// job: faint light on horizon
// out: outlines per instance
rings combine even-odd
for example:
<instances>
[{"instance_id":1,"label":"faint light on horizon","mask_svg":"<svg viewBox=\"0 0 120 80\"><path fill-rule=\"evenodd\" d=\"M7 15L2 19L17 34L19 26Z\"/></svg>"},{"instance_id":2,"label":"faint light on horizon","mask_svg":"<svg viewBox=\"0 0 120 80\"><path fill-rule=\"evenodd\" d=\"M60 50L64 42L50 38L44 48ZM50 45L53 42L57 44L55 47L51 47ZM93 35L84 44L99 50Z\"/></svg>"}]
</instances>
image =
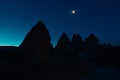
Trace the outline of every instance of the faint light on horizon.
<instances>
[{"instance_id":1,"label":"faint light on horizon","mask_svg":"<svg viewBox=\"0 0 120 80\"><path fill-rule=\"evenodd\" d=\"M0 46L14 46L18 47L20 45L16 44L6 44L8 43L4 44L1 43Z\"/></svg>"},{"instance_id":2,"label":"faint light on horizon","mask_svg":"<svg viewBox=\"0 0 120 80\"><path fill-rule=\"evenodd\" d=\"M10 44L0 44L0 46L13 46Z\"/></svg>"}]
</instances>

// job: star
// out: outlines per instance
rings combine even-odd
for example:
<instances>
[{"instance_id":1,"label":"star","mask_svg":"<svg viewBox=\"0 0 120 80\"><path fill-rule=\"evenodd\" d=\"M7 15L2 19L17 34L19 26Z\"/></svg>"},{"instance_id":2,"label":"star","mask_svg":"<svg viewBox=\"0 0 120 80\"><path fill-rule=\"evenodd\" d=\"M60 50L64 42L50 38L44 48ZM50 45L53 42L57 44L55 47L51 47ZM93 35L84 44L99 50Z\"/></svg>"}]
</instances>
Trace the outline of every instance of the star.
<instances>
[{"instance_id":1,"label":"star","mask_svg":"<svg viewBox=\"0 0 120 80\"><path fill-rule=\"evenodd\" d=\"M72 14L76 14L76 10L72 10Z\"/></svg>"}]
</instances>

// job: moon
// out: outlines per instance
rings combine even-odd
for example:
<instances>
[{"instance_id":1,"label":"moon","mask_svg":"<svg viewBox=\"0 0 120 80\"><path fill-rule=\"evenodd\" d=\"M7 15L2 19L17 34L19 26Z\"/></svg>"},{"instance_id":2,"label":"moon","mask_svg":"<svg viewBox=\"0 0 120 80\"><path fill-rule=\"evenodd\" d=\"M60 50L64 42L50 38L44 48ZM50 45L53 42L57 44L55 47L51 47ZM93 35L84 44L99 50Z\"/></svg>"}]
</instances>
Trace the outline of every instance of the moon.
<instances>
[{"instance_id":1,"label":"moon","mask_svg":"<svg viewBox=\"0 0 120 80\"><path fill-rule=\"evenodd\" d=\"M72 14L76 14L76 10L72 10Z\"/></svg>"}]
</instances>

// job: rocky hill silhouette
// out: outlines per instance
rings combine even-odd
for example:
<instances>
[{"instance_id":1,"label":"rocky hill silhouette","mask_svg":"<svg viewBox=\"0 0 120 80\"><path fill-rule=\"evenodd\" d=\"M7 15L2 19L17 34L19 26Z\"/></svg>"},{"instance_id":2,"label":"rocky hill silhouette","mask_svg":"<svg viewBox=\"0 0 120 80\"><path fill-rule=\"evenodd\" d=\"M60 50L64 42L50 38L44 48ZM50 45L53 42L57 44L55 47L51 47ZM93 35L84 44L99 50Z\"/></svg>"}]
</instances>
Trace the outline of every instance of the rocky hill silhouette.
<instances>
[{"instance_id":1,"label":"rocky hill silhouette","mask_svg":"<svg viewBox=\"0 0 120 80\"><path fill-rule=\"evenodd\" d=\"M2 76L4 79L8 79L11 77L16 80L21 78L21 80L26 79L32 80L33 76L35 80L41 79L39 80L43 80L69 80L76 80L81 79L82 76L86 76L84 77L85 79L83 80L90 80L88 79L92 76L92 72L94 69L90 66L93 65L106 67L111 67L115 68L120 69L120 46L114 46L110 45L102 44L99 43L99 40L93 33L89 36L83 41L82 37L78 34L73 34L72 40L71 38L70 40L65 31L62 35L58 41L58 42L55 48L53 46L52 48L51 40L49 32L46 28L45 24L41 21L39 21L28 33L25 37L23 41L20 45L19 47L9 47L1 46L0 49L0 65L1 63L0 70L0 80ZM14 74L9 74L12 72L14 72ZM16 78L13 76L17 76ZM7 76L8 78L5 77Z\"/></svg>"},{"instance_id":2,"label":"rocky hill silhouette","mask_svg":"<svg viewBox=\"0 0 120 80\"><path fill-rule=\"evenodd\" d=\"M44 61L48 60L48 57L50 53L50 48L51 50L52 46L50 42L50 37L49 32L46 28L43 22L41 21L39 21L30 31L29 33L28 31L28 33L19 47L21 51L23 56L24 56L25 59L30 59L27 61L31 60L30 61L32 60L32 62L37 62Z\"/></svg>"},{"instance_id":3,"label":"rocky hill silhouette","mask_svg":"<svg viewBox=\"0 0 120 80\"><path fill-rule=\"evenodd\" d=\"M58 41L58 42L55 48L58 49L69 49L71 44L71 42L68 37L66 33L63 33L59 40Z\"/></svg>"},{"instance_id":4,"label":"rocky hill silhouette","mask_svg":"<svg viewBox=\"0 0 120 80\"><path fill-rule=\"evenodd\" d=\"M58 42L55 48L53 48L51 43L50 42L50 37L49 32L46 28L44 23L41 21L39 21L28 33L21 44L18 48L18 52L20 56L21 54L21 62L26 64L27 63L35 63L44 62L52 60L56 61L58 58L61 62L61 60L65 61L63 60L73 61L77 59L79 63L80 54L85 55L83 54L87 54L88 56L88 60L93 62L100 61L99 63L108 62L103 64L105 64L109 63L110 57L110 55L115 55L113 54L119 55L119 50L113 46L104 45L100 45L99 40L93 33L91 34L83 41L81 36L78 34L73 34L73 35L72 39L69 39L69 38L65 32L63 33L58 41ZM100 60L104 58L99 56L107 56L103 59L106 60L102 62L102 61ZM56 59L51 59L54 58ZM113 58L115 58L114 56Z\"/></svg>"},{"instance_id":5,"label":"rocky hill silhouette","mask_svg":"<svg viewBox=\"0 0 120 80\"><path fill-rule=\"evenodd\" d=\"M71 42L66 33L63 33L59 40L58 41L58 42L55 48L56 53L60 54L65 55L68 53L70 54L72 51Z\"/></svg>"},{"instance_id":6,"label":"rocky hill silhouette","mask_svg":"<svg viewBox=\"0 0 120 80\"><path fill-rule=\"evenodd\" d=\"M73 34L72 41L72 47L75 53L76 51L76 53L82 51L83 51L83 40L82 38L79 34L75 35L77 34Z\"/></svg>"},{"instance_id":7,"label":"rocky hill silhouette","mask_svg":"<svg viewBox=\"0 0 120 80\"><path fill-rule=\"evenodd\" d=\"M94 34L90 34L90 36L85 39L84 44L84 48L88 49L93 48L98 48L99 44L99 40L98 39Z\"/></svg>"}]
</instances>

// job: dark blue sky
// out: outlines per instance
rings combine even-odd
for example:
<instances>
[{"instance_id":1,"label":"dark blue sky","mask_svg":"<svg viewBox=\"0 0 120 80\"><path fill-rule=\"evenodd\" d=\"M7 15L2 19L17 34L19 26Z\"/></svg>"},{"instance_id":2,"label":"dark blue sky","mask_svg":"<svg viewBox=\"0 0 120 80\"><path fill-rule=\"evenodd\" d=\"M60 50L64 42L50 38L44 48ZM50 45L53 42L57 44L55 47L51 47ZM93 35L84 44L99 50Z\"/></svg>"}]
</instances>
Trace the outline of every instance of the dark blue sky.
<instances>
[{"instance_id":1,"label":"dark blue sky","mask_svg":"<svg viewBox=\"0 0 120 80\"><path fill-rule=\"evenodd\" d=\"M118 0L0 0L0 45L10 45L19 46L20 42L21 43L25 36L28 32L39 20L43 20L50 33L51 37L51 41L53 45L56 45L57 42L63 32L66 32L69 36L71 38L73 33L77 33L81 35L83 38L84 39L90 35L92 33L93 33L97 36L101 43L110 43L114 45L116 45L120 44L120 1ZM74 9L76 10L76 14L74 15L70 12Z\"/></svg>"}]
</instances>

